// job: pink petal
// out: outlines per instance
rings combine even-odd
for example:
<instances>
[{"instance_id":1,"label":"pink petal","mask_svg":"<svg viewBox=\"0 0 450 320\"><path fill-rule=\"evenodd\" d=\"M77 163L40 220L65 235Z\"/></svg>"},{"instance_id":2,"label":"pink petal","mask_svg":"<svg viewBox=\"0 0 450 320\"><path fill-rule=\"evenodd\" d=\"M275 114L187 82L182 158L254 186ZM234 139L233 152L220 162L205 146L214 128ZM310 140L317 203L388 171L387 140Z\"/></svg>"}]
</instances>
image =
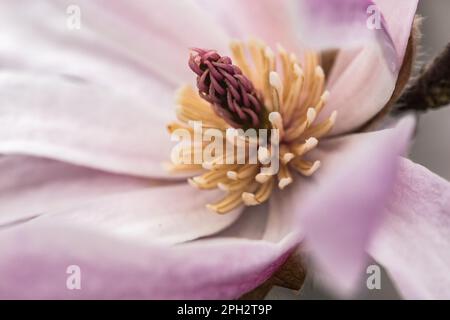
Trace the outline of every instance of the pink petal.
<instances>
[{"instance_id":1,"label":"pink petal","mask_svg":"<svg viewBox=\"0 0 450 320\"><path fill-rule=\"evenodd\" d=\"M0 226L11 224L23 220L29 219L45 213L58 211L88 202L105 196L147 188L151 185L147 180L118 175L108 174L102 172L66 164L60 162L37 158L14 156L5 156L0 158L0 174L2 178L0 182Z\"/></svg>"},{"instance_id":2,"label":"pink petal","mask_svg":"<svg viewBox=\"0 0 450 320\"><path fill-rule=\"evenodd\" d=\"M156 83L145 88L131 89L65 79L58 76L3 72L0 77L0 152L5 154L18 153L47 157L103 170L140 176L161 177L169 176L162 163L169 160L172 146L165 125L174 117L166 110L160 108L166 105L158 105L145 97L150 93L158 96L159 88ZM161 92L161 103L169 98Z\"/></svg>"},{"instance_id":3,"label":"pink petal","mask_svg":"<svg viewBox=\"0 0 450 320\"><path fill-rule=\"evenodd\" d=\"M368 28L367 23L370 13L368 11L375 3L371 0L292 0L292 16L300 37L299 41L306 41L307 45L320 49L324 48L341 47L351 47L358 46L369 41L373 41L373 37L377 36L378 30L372 30ZM379 32L388 33L383 28ZM380 21L383 27L384 21Z\"/></svg>"},{"instance_id":4,"label":"pink petal","mask_svg":"<svg viewBox=\"0 0 450 320\"><path fill-rule=\"evenodd\" d=\"M2 157L0 161L0 172L3 178L0 184L0 227L8 227L32 219L29 224L45 224L49 221L68 222L73 225L126 239L134 239L144 243L151 242L178 243L214 234L235 222L242 210L238 209L226 215L219 215L208 211L204 205L223 196L221 192L199 191L186 183L176 184L165 184L124 176L114 175L49 160L20 157Z\"/></svg>"},{"instance_id":5,"label":"pink petal","mask_svg":"<svg viewBox=\"0 0 450 320\"><path fill-rule=\"evenodd\" d=\"M394 2L389 0L374 0L374 1L382 13L385 19L387 29L395 47L399 61L401 62L405 53L411 31L411 27L415 16L419 0L399 0Z\"/></svg>"},{"instance_id":6,"label":"pink petal","mask_svg":"<svg viewBox=\"0 0 450 320\"><path fill-rule=\"evenodd\" d=\"M319 117L319 122L330 116L330 114L336 110L338 111L338 119L331 134L336 135L353 131L364 124L379 112L386 104L389 100L393 92L397 79L397 72L393 72L383 55L381 48L375 44L371 46L367 45L361 50L344 51L339 53L336 63L330 77L328 87L330 94L329 100Z\"/></svg>"},{"instance_id":7,"label":"pink petal","mask_svg":"<svg viewBox=\"0 0 450 320\"><path fill-rule=\"evenodd\" d=\"M295 243L290 236L277 243L260 240L226 239L204 240L171 247L149 245L144 246L107 237L63 224L49 224L32 227L25 225L0 233L0 298L81 299L226 299L236 298L252 289L267 279L273 271L285 261ZM73 265L79 266L81 273L81 290L67 290L66 281L70 275L66 273L67 268Z\"/></svg>"},{"instance_id":8,"label":"pink petal","mask_svg":"<svg viewBox=\"0 0 450 320\"><path fill-rule=\"evenodd\" d=\"M217 0L213 1L205 0L196 0L197 3L218 20L221 25L225 26L232 36L240 40L245 41L254 38L261 40L273 48L279 43L289 50L300 54L299 46L300 42L297 39L297 35L293 25L290 20L290 0L284 0L273 1L269 0Z\"/></svg>"},{"instance_id":9,"label":"pink petal","mask_svg":"<svg viewBox=\"0 0 450 320\"><path fill-rule=\"evenodd\" d=\"M236 222L228 228L213 237L227 237L251 239L261 239L272 242L279 242L288 235L292 234L297 240L299 242L303 240L303 236L299 231L293 212L288 210L280 210L278 206L282 206L282 201L276 200L274 201L270 200L268 205L263 205L251 207L246 207L244 212ZM275 191L275 195L271 195L277 199L282 199L283 193Z\"/></svg>"},{"instance_id":10,"label":"pink petal","mask_svg":"<svg viewBox=\"0 0 450 320\"><path fill-rule=\"evenodd\" d=\"M321 119L327 117L336 109L339 113L339 119L331 134L339 134L351 131L361 126L382 110L391 97L397 81L398 72L403 59L417 5L418 0L406 0L396 1L380 0L376 2L383 14L387 29L395 47L390 49L391 44L385 38L377 39L382 41L370 41L361 49L343 49L339 53L328 82L330 98L321 115Z\"/></svg>"},{"instance_id":11,"label":"pink petal","mask_svg":"<svg viewBox=\"0 0 450 320\"><path fill-rule=\"evenodd\" d=\"M262 206L246 207L243 213L236 221L236 222L217 234L213 235L214 239L216 237L220 238L224 237L229 238L241 238L255 240L259 240L261 239L270 241L274 240L267 237L266 234L266 230L273 230L279 227L275 224L269 224L268 221L269 211L267 205L260 205ZM283 236L285 236L289 233L284 233ZM278 238L274 241L280 240Z\"/></svg>"},{"instance_id":12,"label":"pink petal","mask_svg":"<svg viewBox=\"0 0 450 320\"><path fill-rule=\"evenodd\" d=\"M121 204L118 197L107 197L95 202L97 208L105 209L105 213L100 214L87 205L78 211L62 212L57 215L49 215L0 232L0 298L27 298L90 299L94 298L139 299L227 299L236 298L261 284L284 262L299 242L299 237L283 224L284 214L267 218L264 207L250 208L227 230L206 239L168 247L160 242L177 242L169 236L186 235L186 225L192 225L194 212L187 213L189 205L179 211L176 227L168 230L165 215L175 216L176 202L166 203L160 194L157 201L149 194L140 203L149 202L156 208L165 204L164 215L157 216L161 222L148 229L144 218L140 220L143 225L131 223L126 214L119 215L118 205L132 209L138 206L131 203ZM81 267L82 290L67 290L65 286L68 275L66 271L71 264ZM212 220L215 215L209 212L212 218L203 217L197 221L197 231L207 224L212 229L221 222ZM188 190L174 190L177 200L184 195L192 201L202 194L191 195ZM156 210L149 210L145 215L154 216ZM135 221L140 219L133 214ZM104 206L97 206L102 201ZM22 290L27 285L29 290ZM107 202L112 199L110 206Z\"/></svg>"},{"instance_id":13,"label":"pink petal","mask_svg":"<svg viewBox=\"0 0 450 320\"><path fill-rule=\"evenodd\" d=\"M322 166L312 178L304 178L296 177L296 182L290 189L274 199L273 211L290 212L297 217L309 248L319 269L331 278L329 285L345 294L354 288L366 259L365 248L381 216L382 209L393 187L398 160L397 156L405 151L413 126L413 118L407 118L400 122L395 129L366 133L325 141L312 158L322 160Z\"/></svg>"},{"instance_id":14,"label":"pink petal","mask_svg":"<svg viewBox=\"0 0 450 320\"><path fill-rule=\"evenodd\" d=\"M92 230L99 234L111 235L123 240L134 240L140 243L180 243L214 234L234 223L241 213L243 208L239 208L225 215L219 215L207 209L206 204L219 200L223 195L223 191L200 191L186 183L161 186L149 186L145 188L99 198L87 203L74 206L58 211L54 211L33 220L32 224L65 223L86 230Z\"/></svg>"},{"instance_id":15,"label":"pink petal","mask_svg":"<svg viewBox=\"0 0 450 320\"><path fill-rule=\"evenodd\" d=\"M410 299L450 299L450 183L446 181L425 168L406 159L402 159L400 168L399 177L386 212L386 217L372 241L369 252L377 261L384 265L403 297Z\"/></svg>"},{"instance_id":16,"label":"pink petal","mask_svg":"<svg viewBox=\"0 0 450 320\"><path fill-rule=\"evenodd\" d=\"M89 21L93 23L95 30L109 33L111 23L117 24L120 28L111 35L115 41L127 47L128 43L135 45L128 48L131 54L143 53L142 57L152 68L163 76L170 78L176 86L183 82L192 80L192 74L186 66L189 47L202 47L225 51L228 47L229 38L227 32L206 13L201 10L191 1L183 1L171 0L162 2L157 0L144 1L136 0L124 2L120 0L84 0L82 5L87 7L93 5L93 9ZM104 23L98 20L98 12L106 9L107 17Z\"/></svg>"},{"instance_id":17,"label":"pink petal","mask_svg":"<svg viewBox=\"0 0 450 320\"><path fill-rule=\"evenodd\" d=\"M76 1L81 10L81 30L70 30L67 26L66 10L74 1L16 1L10 0L0 3L0 19L2 23L2 32L0 36L0 65L3 71L0 75L1 90L0 95L0 153L24 153L57 159L117 173L156 177L166 177L167 173L160 164L169 158L171 147L165 125L175 118L175 89L186 80L194 81L187 64L189 46L205 46L220 49L227 46L228 36L209 16L194 4L184 1L129 1L125 4L121 1Z\"/></svg>"},{"instance_id":18,"label":"pink petal","mask_svg":"<svg viewBox=\"0 0 450 320\"><path fill-rule=\"evenodd\" d=\"M292 2L292 15L299 28L301 37L300 41L307 41L307 45L322 48L356 48L371 42L380 41L386 51L393 47L397 57L385 56L389 58L395 58L389 63L394 63L398 68L401 64L411 30L413 19L417 8L418 0L402 0L398 1L380 0L296 0Z\"/></svg>"},{"instance_id":19,"label":"pink petal","mask_svg":"<svg viewBox=\"0 0 450 320\"><path fill-rule=\"evenodd\" d=\"M98 74L95 65L102 66L104 59L116 69L115 63L142 73L148 77L157 78L176 86L186 80L191 80L191 74L186 66L189 47L198 46L216 48L221 50L227 46L228 38L226 32L207 14L189 1L178 1L174 0L164 1L151 0L147 1L132 0L126 2L115 0L81 0L74 2L69 0L55 1L47 0L37 3L31 0L20 1L6 0L0 6L3 33L0 53L13 60L25 60L25 64L40 68L70 70L76 73L86 73L88 79L100 77L107 79L109 72ZM71 14L66 10L75 4L81 11L81 29L70 30L67 25ZM113 77L117 84L127 84L121 77ZM82 63L86 62L95 67L90 71ZM40 54L26 55L25 52L39 52ZM68 56L77 59L67 59Z\"/></svg>"}]
</instances>

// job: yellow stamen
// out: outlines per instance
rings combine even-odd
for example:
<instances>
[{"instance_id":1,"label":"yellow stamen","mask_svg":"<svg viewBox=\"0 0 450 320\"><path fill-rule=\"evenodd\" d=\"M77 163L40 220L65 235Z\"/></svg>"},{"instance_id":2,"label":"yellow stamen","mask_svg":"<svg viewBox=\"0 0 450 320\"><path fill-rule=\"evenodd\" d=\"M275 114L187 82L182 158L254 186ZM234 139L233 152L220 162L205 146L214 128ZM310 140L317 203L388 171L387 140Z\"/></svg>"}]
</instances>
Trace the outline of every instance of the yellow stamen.
<instances>
[{"instance_id":1,"label":"yellow stamen","mask_svg":"<svg viewBox=\"0 0 450 320\"><path fill-rule=\"evenodd\" d=\"M279 137L279 154L276 154L269 140L265 141L244 135L233 137L225 135L222 142L224 146L229 142L233 147L233 153L228 155L226 147L221 151L215 150L211 160L196 164L187 164L180 162L167 166L173 172L187 172L203 170L202 174L189 179L189 183L200 189L209 189L218 188L226 193L224 197L215 203L206 205L209 209L220 214L225 214L240 206L254 206L267 201L276 185L281 191L294 182L296 173L308 177L312 175L320 168L321 162L305 160L305 156L318 146L319 140L330 132L335 123L337 115L336 111L321 123L315 123L331 95L325 88L325 72L319 64L319 55L311 51L306 52L301 62L294 53L289 54L281 45L277 45L277 54L258 40L252 40L247 44L236 41L231 42L232 59L254 86L263 104L263 113L267 118L261 120L263 128L276 129ZM177 115L179 122L170 123L167 128L171 134L182 128L193 134L208 128L218 129L223 132L230 128L229 124L216 114L210 104L199 96L198 92L189 86L184 86L178 91L177 106ZM210 141L204 141L198 145L182 145L180 152L173 160L178 161L185 158L194 158L194 154L205 151ZM247 147L253 143L256 147L251 155L247 153L238 163L239 156L235 151L241 146ZM191 121L202 121L202 127L191 127ZM275 155L279 166L271 166ZM258 163L249 163L250 156L254 158ZM281 65L277 70L277 59Z\"/></svg>"},{"instance_id":2,"label":"yellow stamen","mask_svg":"<svg viewBox=\"0 0 450 320\"><path fill-rule=\"evenodd\" d=\"M287 166L285 165L281 165L280 168L278 175L278 181L279 181L278 185L279 189L283 190L286 187L293 182L293 179L291 174Z\"/></svg>"},{"instance_id":3,"label":"yellow stamen","mask_svg":"<svg viewBox=\"0 0 450 320\"><path fill-rule=\"evenodd\" d=\"M201 121L204 127L216 128L224 130L228 127L228 124L221 118L216 115L209 104L198 96L198 93L190 86L183 86L178 90L177 99L177 107L176 112L178 120L186 124L190 121Z\"/></svg>"},{"instance_id":4,"label":"yellow stamen","mask_svg":"<svg viewBox=\"0 0 450 320\"><path fill-rule=\"evenodd\" d=\"M319 161L312 162L298 159L300 160L297 160L293 162L292 161L292 166L303 175L306 176L310 176L313 174L320 168L321 162Z\"/></svg>"},{"instance_id":5,"label":"yellow stamen","mask_svg":"<svg viewBox=\"0 0 450 320\"><path fill-rule=\"evenodd\" d=\"M270 179L261 185L255 193L246 192L242 193L242 199L244 203L248 206L254 206L262 203L268 200L273 189L274 180L275 179L271 178Z\"/></svg>"},{"instance_id":6,"label":"yellow stamen","mask_svg":"<svg viewBox=\"0 0 450 320\"><path fill-rule=\"evenodd\" d=\"M293 145L292 148L293 153L297 156L302 156L313 149L318 145L318 139L314 137L310 137L312 138L307 139L304 143L296 145Z\"/></svg>"},{"instance_id":7,"label":"yellow stamen","mask_svg":"<svg viewBox=\"0 0 450 320\"><path fill-rule=\"evenodd\" d=\"M312 127L309 129L305 131L304 136L310 136L314 137L318 139L324 136L330 132L334 125L336 121L337 117L337 111L334 111L328 119L322 123Z\"/></svg>"},{"instance_id":8,"label":"yellow stamen","mask_svg":"<svg viewBox=\"0 0 450 320\"><path fill-rule=\"evenodd\" d=\"M241 205L243 203L242 196L242 192L240 191L235 191L237 192L232 192L227 194L223 199L218 202L214 204L210 204L206 205L208 209L220 214L223 214L227 213Z\"/></svg>"}]
</instances>

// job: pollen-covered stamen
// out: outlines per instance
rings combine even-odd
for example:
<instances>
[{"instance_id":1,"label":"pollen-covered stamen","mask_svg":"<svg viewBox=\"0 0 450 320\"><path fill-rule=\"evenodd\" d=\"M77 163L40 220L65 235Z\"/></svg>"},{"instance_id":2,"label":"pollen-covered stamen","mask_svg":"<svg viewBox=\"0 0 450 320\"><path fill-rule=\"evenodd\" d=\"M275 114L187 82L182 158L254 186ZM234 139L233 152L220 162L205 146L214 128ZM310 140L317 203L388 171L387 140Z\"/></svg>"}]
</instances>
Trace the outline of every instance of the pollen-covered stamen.
<instances>
[{"instance_id":1,"label":"pollen-covered stamen","mask_svg":"<svg viewBox=\"0 0 450 320\"><path fill-rule=\"evenodd\" d=\"M258 205L268 200L273 190L274 180L272 176L268 180L261 184L255 192L245 192L242 194L242 198L244 202L245 205L249 206L253 206Z\"/></svg>"},{"instance_id":2,"label":"pollen-covered stamen","mask_svg":"<svg viewBox=\"0 0 450 320\"><path fill-rule=\"evenodd\" d=\"M284 145L281 145L280 148L279 152L280 154L280 159L281 163L285 165L289 163L291 160L295 158L295 154L291 152L291 151L288 146Z\"/></svg>"},{"instance_id":3,"label":"pollen-covered stamen","mask_svg":"<svg viewBox=\"0 0 450 320\"><path fill-rule=\"evenodd\" d=\"M224 56L220 56L216 51L194 48L189 60L189 66L193 72L197 73L197 86L201 97L210 103L215 113L233 127L238 128L259 128L261 123L261 118L263 114L263 106L260 98L252 83L242 72L240 68L233 64L231 58Z\"/></svg>"},{"instance_id":4,"label":"pollen-covered stamen","mask_svg":"<svg viewBox=\"0 0 450 320\"><path fill-rule=\"evenodd\" d=\"M280 168L278 175L278 179L279 181L278 185L281 190L285 188L294 181L293 180L293 179L289 169L288 166L284 165L283 164Z\"/></svg>"},{"instance_id":5,"label":"pollen-covered stamen","mask_svg":"<svg viewBox=\"0 0 450 320\"><path fill-rule=\"evenodd\" d=\"M251 164L247 164L247 165L240 166L240 168L236 171L231 170L227 172L227 177L231 180L235 180L245 179L249 177L254 177L254 175L257 170L257 166Z\"/></svg>"},{"instance_id":6,"label":"pollen-covered stamen","mask_svg":"<svg viewBox=\"0 0 450 320\"><path fill-rule=\"evenodd\" d=\"M317 160L316 162L307 161L300 159L296 159L296 160L292 162L292 166L305 176L310 176L313 174L320 168L321 162Z\"/></svg>"},{"instance_id":7,"label":"pollen-covered stamen","mask_svg":"<svg viewBox=\"0 0 450 320\"><path fill-rule=\"evenodd\" d=\"M216 152L208 159L199 164L191 165L192 171L203 167L204 173L189 180L192 185L200 189L210 189L217 188L224 191L225 195L215 203L209 204L208 208L222 215L242 205L251 206L258 205L268 200L274 188L284 189L294 182L297 174L311 177L320 167L322 161L311 159L310 152L320 144L319 140L330 132L337 118L337 112L332 112L330 116L321 123L317 120L329 98L329 92L325 90L325 73L319 65L318 55L313 52L306 52L302 61L279 46L276 54L262 43L257 41L251 41L247 44L233 41L231 49L235 66L228 57L221 57L217 52L198 49L194 50L189 62L191 68L197 75L198 93L189 87L183 87L178 94L177 116L182 124L171 124L167 127L171 133L179 129L185 129L191 133L197 133L198 128L192 128L189 121L202 120L201 129L213 128L224 133L231 127L276 129L279 145L274 150L271 137L263 138L243 136L233 137L226 135L221 138L224 146L229 143L234 148L241 144L247 146L256 143L256 148L244 155L244 162L237 161L240 157L224 148L223 152ZM208 149L207 142L193 147L186 147L182 150L188 158L192 158L195 151ZM172 171L186 171L189 165L177 164L171 167ZM256 162L249 162L251 157ZM274 159L278 165L273 166ZM277 62L281 62L281 66L277 66Z\"/></svg>"},{"instance_id":8,"label":"pollen-covered stamen","mask_svg":"<svg viewBox=\"0 0 450 320\"><path fill-rule=\"evenodd\" d=\"M302 156L304 155L313 149L317 146L319 142L317 138L311 137L312 138L308 138L305 142L297 144L293 144L290 149L294 155L298 156Z\"/></svg>"},{"instance_id":9,"label":"pollen-covered stamen","mask_svg":"<svg viewBox=\"0 0 450 320\"><path fill-rule=\"evenodd\" d=\"M200 176L195 177L191 179L189 179L189 183L192 185L197 187L201 189L210 189L217 188L218 184L224 182L228 180L225 172L223 171L210 171Z\"/></svg>"}]
</instances>

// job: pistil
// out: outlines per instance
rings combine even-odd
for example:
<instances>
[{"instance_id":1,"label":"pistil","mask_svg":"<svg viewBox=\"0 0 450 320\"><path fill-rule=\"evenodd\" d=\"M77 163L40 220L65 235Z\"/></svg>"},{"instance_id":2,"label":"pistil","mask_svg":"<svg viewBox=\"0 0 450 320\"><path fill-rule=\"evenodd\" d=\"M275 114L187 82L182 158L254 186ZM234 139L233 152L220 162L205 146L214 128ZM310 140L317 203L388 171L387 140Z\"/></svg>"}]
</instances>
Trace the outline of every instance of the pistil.
<instances>
[{"instance_id":1,"label":"pistil","mask_svg":"<svg viewBox=\"0 0 450 320\"><path fill-rule=\"evenodd\" d=\"M259 128L261 123L262 111L263 106L260 98L251 81L244 75L239 67L233 64L231 58L224 56L220 56L216 51L194 48L189 60L189 66L197 76L197 85L200 97L210 103L216 114L234 128Z\"/></svg>"}]
</instances>

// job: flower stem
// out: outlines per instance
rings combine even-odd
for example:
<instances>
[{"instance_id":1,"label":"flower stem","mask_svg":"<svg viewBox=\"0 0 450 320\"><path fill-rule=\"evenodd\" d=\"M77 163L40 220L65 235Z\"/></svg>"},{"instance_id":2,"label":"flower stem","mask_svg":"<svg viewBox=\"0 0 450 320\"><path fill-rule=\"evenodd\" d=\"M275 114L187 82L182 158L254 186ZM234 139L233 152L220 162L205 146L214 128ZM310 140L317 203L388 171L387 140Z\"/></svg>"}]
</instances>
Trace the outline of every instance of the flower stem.
<instances>
[{"instance_id":1,"label":"flower stem","mask_svg":"<svg viewBox=\"0 0 450 320\"><path fill-rule=\"evenodd\" d=\"M429 110L441 108L450 104L450 44L448 44L444 50L431 64L426 67L412 84L403 94L398 101L395 110L396 113L401 113L409 111L424 112Z\"/></svg>"}]
</instances>

